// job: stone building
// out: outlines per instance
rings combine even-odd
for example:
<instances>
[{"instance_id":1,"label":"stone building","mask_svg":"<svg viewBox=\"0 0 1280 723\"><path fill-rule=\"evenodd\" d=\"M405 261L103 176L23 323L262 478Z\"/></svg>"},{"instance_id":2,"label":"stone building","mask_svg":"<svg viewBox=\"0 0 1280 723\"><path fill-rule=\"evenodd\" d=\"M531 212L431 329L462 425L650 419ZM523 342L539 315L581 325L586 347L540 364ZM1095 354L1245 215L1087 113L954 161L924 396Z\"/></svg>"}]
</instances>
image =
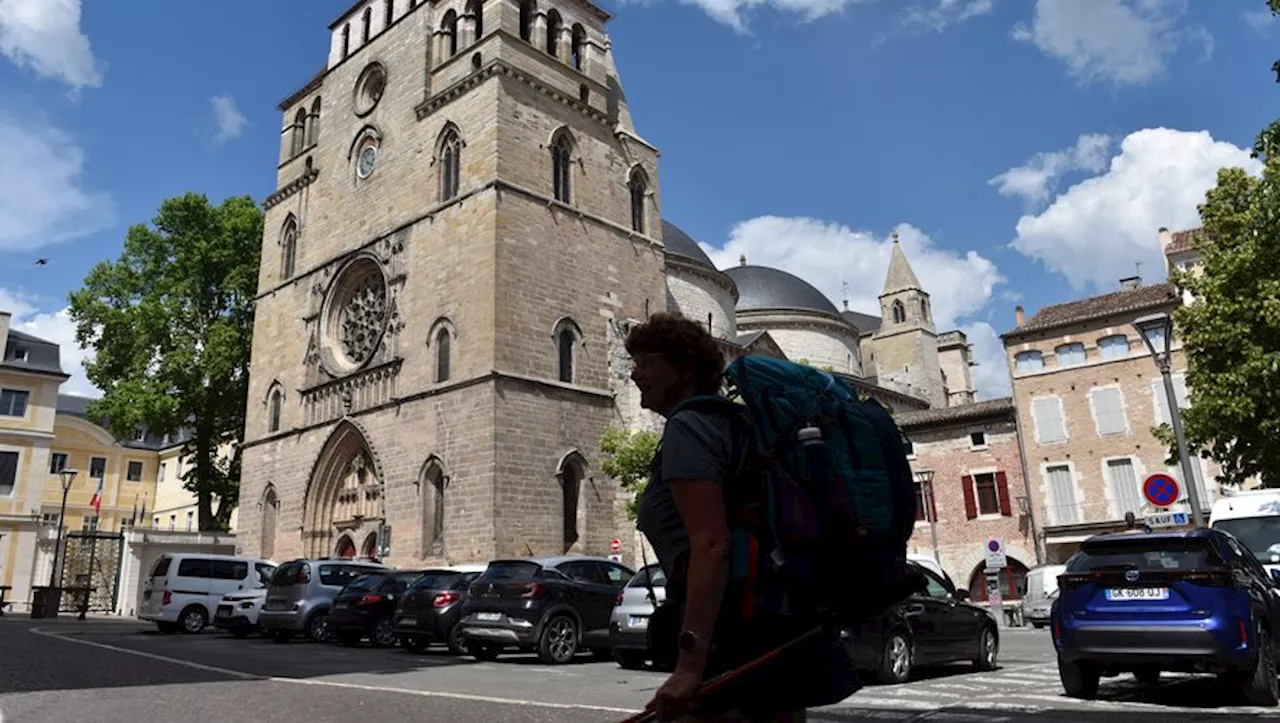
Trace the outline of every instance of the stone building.
<instances>
[{"instance_id":1,"label":"stone building","mask_svg":"<svg viewBox=\"0 0 1280 723\"><path fill-rule=\"evenodd\" d=\"M270 558L377 554L394 564L483 561L505 554L606 553L616 536L630 559L635 545L616 485L599 472L598 441L608 425L657 428L659 420L640 410L622 341L631 323L670 308L705 323L722 341L727 356L764 352L826 366L899 412L973 398L966 341L955 331L938 343L927 296L896 244L881 305L888 321L839 309L809 284L785 272L748 265L718 270L694 240L661 218L657 151L634 128L605 27L609 15L589 2L364 0L335 20L327 66L285 101L277 190L268 197L252 354L237 547Z\"/></svg>"}]
</instances>

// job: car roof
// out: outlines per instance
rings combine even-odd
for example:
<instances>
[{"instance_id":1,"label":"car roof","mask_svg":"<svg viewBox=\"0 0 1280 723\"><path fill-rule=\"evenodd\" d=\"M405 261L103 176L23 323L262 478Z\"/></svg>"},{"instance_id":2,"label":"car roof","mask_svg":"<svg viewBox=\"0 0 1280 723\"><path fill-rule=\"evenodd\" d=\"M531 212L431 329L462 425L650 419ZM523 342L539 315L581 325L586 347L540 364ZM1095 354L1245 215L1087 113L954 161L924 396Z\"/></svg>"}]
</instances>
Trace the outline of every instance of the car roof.
<instances>
[{"instance_id":1,"label":"car roof","mask_svg":"<svg viewBox=\"0 0 1280 723\"><path fill-rule=\"evenodd\" d=\"M1225 533L1219 530L1208 528L1194 528L1181 530L1165 530L1146 532L1142 530L1129 530L1095 535L1084 541L1083 545L1090 545L1130 539L1137 537L1153 540L1200 539L1221 539Z\"/></svg>"},{"instance_id":2,"label":"car roof","mask_svg":"<svg viewBox=\"0 0 1280 723\"><path fill-rule=\"evenodd\" d=\"M617 564L605 557L582 555L556 555L554 556L531 556L496 559L489 563L491 565L496 563L511 562L530 562L548 568L553 568L565 562L587 560Z\"/></svg>"}]
</instances>

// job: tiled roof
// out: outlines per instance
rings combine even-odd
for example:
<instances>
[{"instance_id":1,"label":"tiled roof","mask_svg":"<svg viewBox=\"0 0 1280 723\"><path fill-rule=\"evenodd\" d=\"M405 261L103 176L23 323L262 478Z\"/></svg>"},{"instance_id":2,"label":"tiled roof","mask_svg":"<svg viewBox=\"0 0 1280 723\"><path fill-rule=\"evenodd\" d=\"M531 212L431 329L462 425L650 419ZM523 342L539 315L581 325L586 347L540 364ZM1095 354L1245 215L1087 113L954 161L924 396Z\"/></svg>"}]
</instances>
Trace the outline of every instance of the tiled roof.
<instances>
[{"instance_id":1,"label":"tiled roof","mask_svg":"<svg viewBox=\"0 0 1280 723\"><path fill-rule=\"evenodd\" d=\"M1196 228L1172 233L1172 241L1165 250L1165 254L1169 255L1193 250L1193 245L1197 237L1202 236L1204 232L1204 228Z\"/></svg>"},{"instance_id":2,"label":"tiled roof","mask_svg":"<svg viewBox=\"0 0 1280 723\"><path fill-rule=\"evenodd\" d=\"M895 420L902 429L945 425L982 419L1010 416L1014 415L1014 405L1011 397L1003 397L997 399L987 400L953 406L905 412L895 415Z\"/></svg>"},{"instance_id":3,"label":"tiled roof","mask_svg":"<svg viewBox=\"0 0 1280 723\"><path fill-rule=\"evenodd\" d=\"M1002 339L1015 338L1026 334L1071 324L1172 305L1176 304L1181 298L1175 286L1165 282L1119 291L1074 301L1044 307L1022 325L1001 335Z\"/></svg>"}]
</instances>

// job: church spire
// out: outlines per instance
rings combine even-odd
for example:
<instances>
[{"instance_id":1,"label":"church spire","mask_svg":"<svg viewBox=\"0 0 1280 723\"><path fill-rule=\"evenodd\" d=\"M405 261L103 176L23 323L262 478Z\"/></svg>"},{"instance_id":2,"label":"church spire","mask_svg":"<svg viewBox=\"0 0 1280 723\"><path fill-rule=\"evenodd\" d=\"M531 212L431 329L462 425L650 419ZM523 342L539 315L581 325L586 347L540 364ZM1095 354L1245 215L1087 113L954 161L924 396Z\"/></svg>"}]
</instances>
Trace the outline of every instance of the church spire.
<instances>
[{"instance_id":1,"label":"church spire","mask_svg":"<svg viewBox=\"0 0 1280 723\"><path fill-rule=\"evenodd\" d=\"M892 242L891 257L883 289L882 296L911 290L918 291L923 290L900 244L898 234L895 230L892 234Z\"/></svg>"}]
</instances>

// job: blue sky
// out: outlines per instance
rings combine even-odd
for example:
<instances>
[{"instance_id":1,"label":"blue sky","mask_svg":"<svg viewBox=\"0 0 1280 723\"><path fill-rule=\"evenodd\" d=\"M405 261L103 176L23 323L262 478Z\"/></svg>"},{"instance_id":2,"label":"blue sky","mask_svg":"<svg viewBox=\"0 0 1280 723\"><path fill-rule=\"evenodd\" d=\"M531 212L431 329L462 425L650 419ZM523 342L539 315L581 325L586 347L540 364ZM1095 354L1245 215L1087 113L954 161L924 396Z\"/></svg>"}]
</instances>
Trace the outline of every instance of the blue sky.
<instances>
[{"instance_id":1,"label":"blue sky","mask_svg":"<svg viewBox=\"0 0 1280 723\"><path fill-rule=\"evenodd\" d=\"M751 263L778 266L808 279L839 303L873 313L896 229L943 325L968 332L980 362L974 373L986 397L1008 391L997 334L1012 327L1015 303L1027 309L1115 289L1118 278L1139 273L1149 282L1164 279L1156 229L1197 226L1196 208L1221 165L1258 166L1247 157L1255 132L1280 114L1271 66L1280 44L1280 24L1255 0L610 0L608 28L637 129L662 150L660 184L663 214L705 244L722 267L746 255ZM65 314L66 297L96 261L117 257L127 225L150 220L163 199L192 189L215 199L247 193L260 200L273 190L282 118L275 105L309 79L326 61L328 24L350 0L225 0L213 4L159 0L4 0L0 5L0 178L0 308L12 311L18 327L63 343L73 391L90 392Z\"/></svg>"}]
</instances>

